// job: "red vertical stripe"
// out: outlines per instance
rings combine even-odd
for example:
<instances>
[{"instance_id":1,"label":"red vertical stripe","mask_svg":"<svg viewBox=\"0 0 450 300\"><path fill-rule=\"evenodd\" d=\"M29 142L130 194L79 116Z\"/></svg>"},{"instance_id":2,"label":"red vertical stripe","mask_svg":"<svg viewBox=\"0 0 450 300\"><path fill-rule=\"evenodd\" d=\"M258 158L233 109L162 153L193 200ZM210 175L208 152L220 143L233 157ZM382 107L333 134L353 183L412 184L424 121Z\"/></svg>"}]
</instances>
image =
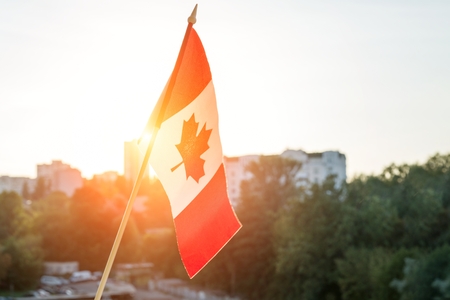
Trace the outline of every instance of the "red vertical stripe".
<instances>
[{"instance_id":1,"label":"red vertical stripe","mask_svg":"<svg viewBox=\"0 0 450 300\"><path fill-rule=\"evenodd\" d=\"M231 206L227 195L225 173L223 163L211 180L200 193L174 220L177 233L178 243L180 254L186 269L191 278L205 266L227 242L231 239L241 226Z\"/></svg>"}]
</instances>

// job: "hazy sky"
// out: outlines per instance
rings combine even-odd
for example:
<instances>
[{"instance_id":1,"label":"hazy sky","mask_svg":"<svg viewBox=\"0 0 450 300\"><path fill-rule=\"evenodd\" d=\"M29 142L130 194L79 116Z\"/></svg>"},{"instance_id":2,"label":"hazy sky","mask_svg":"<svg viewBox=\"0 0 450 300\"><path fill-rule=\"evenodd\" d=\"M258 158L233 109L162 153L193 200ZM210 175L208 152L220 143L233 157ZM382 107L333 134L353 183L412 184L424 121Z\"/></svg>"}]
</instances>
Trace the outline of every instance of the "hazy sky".
<instances>
[{"instance_id":1,"label":"hazy sky","mask_svg":"<svg viewBox=\"0 0 450 300\"><path fill-rule=\"evenodd\" d=\"M450 153L450 1L369 1L233 0L221 1L199 1L196 29L204 45L210 64L218 102L221 138L225 155L276 154L288 149L302 149L308 152L339 150L347 156L347 175L378 173L389 164L423 162L434 153ZM60 1L14 1L0 0L0 175L36 177L36 165L59 159L81 170L84 177L110 170L123 171L123 142L139 136L156 101L173 68L190 14L196 2L182 0L148 1Z\"/></svg>"}]
</instances>

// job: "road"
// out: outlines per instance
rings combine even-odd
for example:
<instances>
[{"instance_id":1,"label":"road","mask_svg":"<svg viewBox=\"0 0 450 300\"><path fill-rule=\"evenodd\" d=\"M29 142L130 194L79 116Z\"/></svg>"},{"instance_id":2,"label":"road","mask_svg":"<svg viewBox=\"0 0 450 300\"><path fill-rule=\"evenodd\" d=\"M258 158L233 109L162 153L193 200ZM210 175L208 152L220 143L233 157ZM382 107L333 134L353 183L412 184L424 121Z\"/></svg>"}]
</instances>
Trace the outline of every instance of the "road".
<instances>
[{"instance_id":1,"label":"road","mask_svg":"<svg viewBox=\"0 0 450 300\"><path fill-rule=\"evenodd\" d=\"M135 291L134 296L134 300L184 300L178 297L166 294L160 291L154 290L150 291L141 289ZM91 295L95 295L98 286L98 282L94 281L74 283L66 286L72 288L77 291L83 294ZM130 287L128 284L124 284L116 283L114 289L126 289ZM111 290L112 286L107 286L103 295L108 294L108 290Z\"/></svg>"},{"instance_id":2,"label":"road","mask_svg":"<svg viewBox=\"0 0 450 300\"><path fill-rule=\"evenodd\" d=\"M178 298L170 295L165 294L159 291L151 291L141 290L137 290L134 297L134 300L182 300L182 298Z\"/></svg>"},{"instance_id":3,"label":"road","mask_svg":"<svg viewBox=\"0 0 450 300\"><path fill-rule=\"evenodd\" d=\"M141 289L136 291L134 294L134 300L182 300L182 298L178 298L174 296L166 294L162 292L154 290L153 291L143 290ZM79 290L82 290L90 292L96 292L98 286L98 282L86 282L82 283L72 284L72 286Z\"/></svg>"}]
</instances>

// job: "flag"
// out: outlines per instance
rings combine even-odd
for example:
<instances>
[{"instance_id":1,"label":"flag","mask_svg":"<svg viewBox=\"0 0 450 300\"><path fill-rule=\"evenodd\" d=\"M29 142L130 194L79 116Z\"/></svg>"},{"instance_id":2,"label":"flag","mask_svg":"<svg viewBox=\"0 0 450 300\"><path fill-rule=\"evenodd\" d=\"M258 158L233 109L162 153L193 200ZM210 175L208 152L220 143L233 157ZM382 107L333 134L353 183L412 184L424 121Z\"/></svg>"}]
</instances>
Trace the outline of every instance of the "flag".
<instances>
[{"instance_id":1,"label":"flag","mask_svg":"<svg viewBox=\"0 0 450 300\"><path fill-rule=\"evenodd\" d=\"M146 146L151 134L156 134L149 160L150 164L159 178L170 201L180 255L188 274L192 278L219 252L241 227L228 198L221 143L219 133L217 104L209 64L200 38L190 23L174 69L152 113L142 136L139 141L140 146Z\"/></svg>"}]
</instances>

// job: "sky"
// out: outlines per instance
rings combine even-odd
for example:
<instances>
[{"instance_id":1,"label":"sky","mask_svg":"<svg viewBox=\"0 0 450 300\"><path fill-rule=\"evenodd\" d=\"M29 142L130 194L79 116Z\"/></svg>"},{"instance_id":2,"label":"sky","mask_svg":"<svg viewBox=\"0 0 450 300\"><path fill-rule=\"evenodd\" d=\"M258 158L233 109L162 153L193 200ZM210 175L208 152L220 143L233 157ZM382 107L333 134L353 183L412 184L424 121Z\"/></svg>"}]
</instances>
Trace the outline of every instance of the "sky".
<instances>
[{"instance_id":1,"label":"sky","mask_svg":"<svg viewBox=\"0 0 450 300\"><path fill-rule=\"evenodd\" d=\"M36 165L59 160L79 169L86 178L111 170L123 173L123 142L138 138L173 68L192 9L198 3L197 22L194 26L202 41L210 64L218 105L220 131L224 155L278 154L287 149L299 149L309 152L336 150L347 155L347 177L352 178L359 174L378 174L391 163L422 163L435 153L448 154L450 150L450 1L350 0L332 1L272 0L219 1L153 0L106 1L72 0L15 1L0 0L0 175L36 177Z\"/></svg>"}]
</instances>

